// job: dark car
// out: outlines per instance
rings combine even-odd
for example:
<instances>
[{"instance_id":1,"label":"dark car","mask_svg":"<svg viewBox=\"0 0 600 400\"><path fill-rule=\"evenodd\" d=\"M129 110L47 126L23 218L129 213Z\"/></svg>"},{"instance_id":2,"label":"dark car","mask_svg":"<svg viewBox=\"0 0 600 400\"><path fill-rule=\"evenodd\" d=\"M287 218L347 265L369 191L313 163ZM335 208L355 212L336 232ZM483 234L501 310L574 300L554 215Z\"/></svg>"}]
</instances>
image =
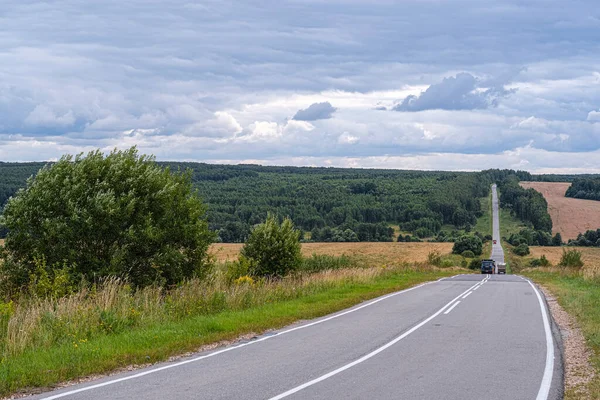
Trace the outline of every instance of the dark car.
<instances>
[{"instance_id":1,"label":"dark car","mask_svg":"<svg viewBox=\"0 0 600 400\"><path fill-rule=\"evenodd\" d=\"M486 260L482 260L481 267L481 273L484 274L492 274L494 273L495 265L495 261L490 259Z\"/></svg>"}]
</instances>

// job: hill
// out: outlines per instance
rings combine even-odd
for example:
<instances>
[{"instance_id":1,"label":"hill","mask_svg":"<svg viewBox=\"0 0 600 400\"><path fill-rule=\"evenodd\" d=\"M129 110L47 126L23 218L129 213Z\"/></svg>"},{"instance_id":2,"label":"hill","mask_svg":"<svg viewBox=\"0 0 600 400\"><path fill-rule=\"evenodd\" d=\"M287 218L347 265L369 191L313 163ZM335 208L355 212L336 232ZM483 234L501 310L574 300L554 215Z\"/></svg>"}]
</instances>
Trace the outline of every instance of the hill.
<instances>
[{"instance_id":1,"label":"hill","mask_svg":"<svg viewBox=\"0 0 600 400\"><path fill-rule=\"evenodd\" d=\"M600 228L600 201L578 199L565 197L565 193L572 183L566 182L529 182L523 181L519 184L526 188L532 188L542 193L548 203L548 210L552 219L553 227L553 234L559 232L564 240L576 239L579 233Z\"/></svg>"}]
</instances>

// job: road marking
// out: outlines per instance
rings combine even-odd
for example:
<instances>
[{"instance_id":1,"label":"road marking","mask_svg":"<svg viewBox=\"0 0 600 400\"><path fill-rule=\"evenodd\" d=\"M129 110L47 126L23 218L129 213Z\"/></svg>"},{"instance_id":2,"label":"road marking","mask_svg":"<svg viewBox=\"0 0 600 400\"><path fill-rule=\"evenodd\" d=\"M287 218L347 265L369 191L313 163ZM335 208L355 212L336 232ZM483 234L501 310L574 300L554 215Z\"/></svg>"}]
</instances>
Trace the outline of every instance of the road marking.
<instances>
[{"instance_id":1,"label":"road marking","mask_svg":"<svg viewBox=\"0 0 600 400\"><path fill-rule=\"evenodd\" d=\"M318 383L338 374L359 364L382 352L408 336L423 326L443 312L463 295L472 289L476 285L474 285L462 293L445 305L435 313L420 323L396 338L384 345L360 358L337 369L287 391L271 398L268 400L279 400L289 396L302 390Z\"/></svg>"},{"instance_id":2,"label":"road marking","mask_svg":"<svg viewBox=\"0 0 600 400\"><path fill-rule=\"evenodd\" d=\"M450 313L461 301L458 301L452 305L449 309L444 312L444 315L446 315Z\"/></svg>"},{"instance_id":3,"label":"road marking","mask_svg":"<svg viewBox=\"0 0 600 400\"><path fill-rule=\"evenodd\" d=\"M390 298L419 288L437 282L431 281L404 290L381 297L368 303L334 315L303 325L279 332L269 336L265 336L255 340L226 348L201 356L141 372L136 374L72 390L43 398L42 400L52 400L91 390L144 376L198 361L254 344L258 343L298 330L310 327L351 313L370 306L377 303Z\"/></svg>"},{"instance_id":4,"label":"road marking","mask_svg":"<svg viewBox=\"0 0 600 400\"><path fill-rule=\"evenodd\" d=\"M473 291L471 291L464 296L461 298L463 299L467 298L469 295L473 293Z\"/></svg>"},{"instance_id":5,"label":"road marking","mask_svg":"<svg viewBox=\"0 0 600 400\"><path fill-rule=\"evenodd\" d=\"M546 361L543 378L542 379L536 400L547 400L551 386L554 366L554 348L552 334L548 316L545 305L539 292L530 280L525 279L535 291L540 307L544 326L546 342Z\"/></svg>"}]
</instances>

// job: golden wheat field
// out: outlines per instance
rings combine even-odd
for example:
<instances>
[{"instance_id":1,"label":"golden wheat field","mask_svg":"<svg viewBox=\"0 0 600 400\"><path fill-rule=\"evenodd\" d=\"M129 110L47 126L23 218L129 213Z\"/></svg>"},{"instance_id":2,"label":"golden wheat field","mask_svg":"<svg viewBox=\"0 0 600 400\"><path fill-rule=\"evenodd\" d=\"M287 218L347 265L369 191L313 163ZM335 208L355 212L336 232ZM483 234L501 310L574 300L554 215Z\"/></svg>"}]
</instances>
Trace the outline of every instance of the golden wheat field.
<instances>
[{"instance_id":1,"label":"golden wheat field","mask_svg":"<svg viewBox=\"0 0 600 400\"><path fill-rule=\"evenodd\" d=\"M600 248L586 247L568 247L564 248L558 247L551 247L531 246L530 249L531 255L537 258L543 255L554 265L559 263L564 250L572 250L574 249L580 251L586 268L591 268L600 269Z\"/></svg>"},{"instance_id":2,"label":"golden wheat field","mask_svg":"<svg viewBox=\"0 0 600 400\"><path fill-rule=\"evenodd\" d=\"M565 193L571 184L563 182L520 182L521 186L525 188L532 188L540 192L544 196L548 203L548 211L552 219L553 227L553 234L560 232L563 240L575 239L579 233L583 233L588 230L600 228L600 201L578 199L565 197Z\"/></svg>"},{"instance_id":3,"label":"golden wheat field","mask_svg":"<svg viewBox=\"0 0 600 400\"><path fill-rule=\"evenodd\" d=\"M376 242L372 243L368 242L360 242L356 243L306 243L302 244L302 255L309 256L313 254L338 256L342 255L353 256L360 256L369 261L402 263L403 262L425 262L429 253L436 251L442 254L447 254L451 253L453 243L432 243ZM210 253L215 257L217 261L231 261L237 258L243 244L213 244L210 249Z\"/></svg>"}]
</instances>

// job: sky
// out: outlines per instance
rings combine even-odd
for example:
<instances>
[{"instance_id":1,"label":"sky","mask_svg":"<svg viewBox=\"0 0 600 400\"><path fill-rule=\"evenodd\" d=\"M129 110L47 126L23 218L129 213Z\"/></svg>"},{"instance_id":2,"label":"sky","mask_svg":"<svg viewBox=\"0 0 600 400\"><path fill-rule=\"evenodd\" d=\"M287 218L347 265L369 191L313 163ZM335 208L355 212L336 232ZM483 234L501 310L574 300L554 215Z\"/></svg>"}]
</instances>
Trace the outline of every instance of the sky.
<instances>
[{"instance_id":1,"label":"sky","mask_svg":"<svg viewBox=\"0 0 600 400\"><path fill-rule=\"evenodd\" d=\"M511 168L540 173L573 173L600 172L600 8L595 0L282 0L271 1L107 0L0 0L0 161L30 161L55 160L66 154L138 146L141 153L154 154L158 160L200 161L212 163L452 170Z\"/></svg>"}]
</instances>

